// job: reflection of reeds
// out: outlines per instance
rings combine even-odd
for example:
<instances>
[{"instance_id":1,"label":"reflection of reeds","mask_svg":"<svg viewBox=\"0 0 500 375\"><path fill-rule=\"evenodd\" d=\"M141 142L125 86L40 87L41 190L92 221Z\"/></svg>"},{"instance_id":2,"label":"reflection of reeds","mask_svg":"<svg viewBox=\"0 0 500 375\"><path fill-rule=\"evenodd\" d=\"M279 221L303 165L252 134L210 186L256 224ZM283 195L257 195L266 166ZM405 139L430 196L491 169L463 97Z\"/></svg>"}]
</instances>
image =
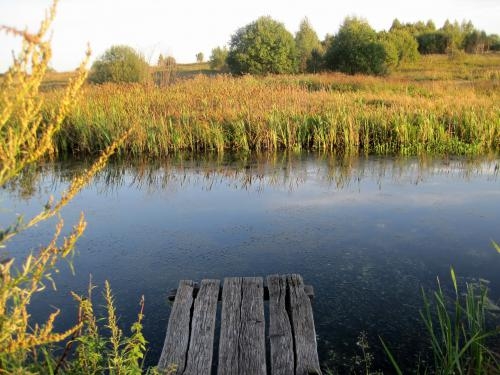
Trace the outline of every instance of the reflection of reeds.
<instances>
[{"instance_id":1,"label":"reflection of reeds","mask_svg":"<svg viewBox=\"0 0 500 375\"><path fill-rule=\"evenodd\" d=\"M107 85L87 87L79 104L66 123L64 130L57 138L58 150L63 153L94 153L104 148L125 129L133 128L133 134L120 151L129 155L161 156L182 150L211 150L221 153L225 150L299 150L308 149L356 153L400 154L445 153L459 154L483 152L500 147L500 98L497 81L482 79L464 85L456 81L418 82L396 78L350 77L337 74L324 75L267 77L261 78L248 77L234 78L227 76L206 77L202 76L180 82L165 88L136 85ZM51 103L59 94L55 91L47 94L46 112L50 111Z\"/></svg>"},{"instance_id":2,"label":"reflection of reeds","mask_svg":"<svg viewBox=\"0 0 500 375\"><path fill-rule=\"evenodd\" d=\"M94 183L101 193L110 193L124 186L128 186L148 192L155 192L165 190L179 190L186 186L198 186L209 191L214 185L225 184L237 189L251 189L259 191L266 187L292 190L312 179L328 187L340 190L355 186L363 180L372 180L382 188L382 181L389 179L397 183L418 184L433 176L451 176L467 180L475 176L485 176L492 179L497 179L500 172L497 159L485 157L470 159L445 160L426 157L411 159L405 157L385 159L351 155L338 156L328 153L247 153L239 155L227 153L222 156L216 153L197 155L181 153L153 161L149 159L116 160L96 175ZM28 170L5 187L12 193L17 194L22 198L28 198L44 187L50 186L49 190L56 190L60 184L65 185L87 165L88 163L70 164L64 163L47 163L42 167Z\"/></svg>"}]
</instances>

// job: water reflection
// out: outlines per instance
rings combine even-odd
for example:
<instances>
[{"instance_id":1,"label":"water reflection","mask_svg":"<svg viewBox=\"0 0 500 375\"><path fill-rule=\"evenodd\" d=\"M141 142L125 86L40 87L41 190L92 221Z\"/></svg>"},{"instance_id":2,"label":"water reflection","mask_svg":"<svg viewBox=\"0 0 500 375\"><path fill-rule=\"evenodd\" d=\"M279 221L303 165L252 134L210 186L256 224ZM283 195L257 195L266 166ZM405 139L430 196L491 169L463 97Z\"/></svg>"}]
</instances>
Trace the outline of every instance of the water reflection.
<instances>
[{"instance_id":1,"label":"water reflection","mask_svg":"<svg viewBox=\"0 0 500 375\"><path fill-rule=\"evenodd\" d=\"M314 307L321 361L344 372L356 354L356 342L360 332L365 331L376 358L375 367L384 368L387 364L378 340L380 334L404 362L412 363L425 348L418 311L421 305L420 287L434 288L436 276L440 276L445 290L453 291L447 281L450 264L454 266L462 283L483 278L490 282L492 303L498 303L500 296L500 258L490 246L490 239L499 239L500 211L499 159L495 156L477 159L457 158L417 158L407 159L372 157L355 158L303 153L283 154L200 156L178 155L167 160L114 162L97 175L93 182L62 212L66 222L73 223L83 209L89 223L85 236L78 243L78 255L75 259L76 276L64 269L57 277L59 292L48 292L33 302L36 316L45 317L54 305L63 309L61 325L69 324L76 314L69 290L84 293L90 273L99 287L108 278L114 289L123 325L133 321L141 294L146 296L145 333L152 346L147 360L154 362L158 357L170 308L166 300L169 289L176 287L179 279L222 278L233 275L261 275L294 272L302 274L307 283L314 285L316 293ZM59 195L88 163L48 163L28 171L1 192L3 212L0 216L0 224L6 226L19 211L29 214L41 208L50 194ZM29 232L27 237L11 242L9 251L20 254L50 238L54 226L49 223Z\"/></svg>"},{"instance_id":2,"label":"water reflection","mask_svg":"<svg viewBox=\"0 0 500 375\"><path fill-rule=\"evenodd\" d=\"M208 155L204 157L180 154L171 159L153 160L125 160L112 162L94 178L94 183L102 194L110 194L115 193L125 186L132 187L153 194L158 191L182 189L185 185L195 185L210 191L214 185L223 183L232 188L261 192L266 187L276 187L292 191L311 180L322 184L326 187L341 190L359 187L362 179L369 179L375 182L381 191L384 183L419 184L435 176L458 178L467 181L476 177L484 177L489 181L496 181L500 172L500 164L495 155L479 158L447 158L423 157L419 158L363 157L346 155L291 153L272 154ZM60 186L65 186L84 169L91 165L90 161L50 163L30 168L22 173L19 178L12 181L5 188L8 193L20 199L28 199L34 195L57 191Z\"/></svg>"}]
</instances>

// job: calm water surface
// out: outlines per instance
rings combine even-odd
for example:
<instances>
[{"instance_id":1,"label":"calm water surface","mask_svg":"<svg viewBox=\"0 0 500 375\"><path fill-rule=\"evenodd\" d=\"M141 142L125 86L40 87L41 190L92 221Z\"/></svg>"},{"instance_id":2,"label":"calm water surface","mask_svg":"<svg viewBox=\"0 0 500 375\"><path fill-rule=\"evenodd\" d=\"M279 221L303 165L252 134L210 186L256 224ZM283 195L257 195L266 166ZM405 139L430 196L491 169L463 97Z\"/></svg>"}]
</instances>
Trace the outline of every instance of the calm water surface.
<instances>
[{"instance_id":1,"label":"calm water surface","mask_svg":"<svg viewBox=\"0 0 500 375\"><path fill-rule=\"evenodd\" d=\"M308 154L270 156L177 158L154 163L115 163L108 166L61 214L68 228L76 221L81 211L85 212L88 226L84 236L79 242L74 260L75 276L64 263L56 279L58 292L46 291L33 302L33 319L43 319L56 307L64 310L59 321L61 329L74 321L76 313L69 291L85 292L91 273L93 282L102 290L104 280L109 280L113 288L124 328L136 318L141 295L145 295L145 333L150 345L147 363L155 363L159 356L171 306L166 299L169 290L176 287L179 279L223 278L229 276L263 276L274 273L299 273L315 288L316 296L313 306L321 360L324 365L346 372L360 353L356 343L361 332L365 332L375 357L374 367L383 369L387 365L377 337L382 336L404 364L412 364L425 348L423 329L418 313L421 306L420 288L435 288L437 275L449 291L449 268L453 265L462 283L488 279L491 298L496 304L500 299L500 257L491 246L491 239L500 240L500 159L415 159L369 158L345 159ZM0 192L1 208L0 221L3 227L19 213L29 216L39 210L51 194L57 196L67 187L69 179L84 167L86 163L56 163L45 165ZM54 229L54 221L29 231L9 244L8 251L19 256L49 241ZM96 303L101 304L100 293L96 292Z\"/></svg>"}]
</instances>

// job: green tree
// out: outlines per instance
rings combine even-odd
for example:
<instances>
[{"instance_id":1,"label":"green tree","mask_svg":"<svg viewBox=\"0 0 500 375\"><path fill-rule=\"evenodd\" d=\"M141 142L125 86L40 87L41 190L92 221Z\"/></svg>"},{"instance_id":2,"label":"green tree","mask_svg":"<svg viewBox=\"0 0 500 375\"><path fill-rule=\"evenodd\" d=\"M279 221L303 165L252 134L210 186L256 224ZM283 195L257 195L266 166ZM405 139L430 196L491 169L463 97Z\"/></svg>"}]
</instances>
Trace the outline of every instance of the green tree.
<instances>
[{"instance_id":1,"label":"green tree","mask_svg":"<svg viewBox=\"0 0 500 375\"><path fill-rule=\"evenodd\" d=\"M447 38L449 43L447 47L446 52L450 52L457 49L461 48L463 42L464 34L460 25L456 20L453 24L448 20L446 20L443 26L440 30Z\"/></svg>"},{"instance_id":2,"label":"green tree","mask_svg":"<svg viewBox=\"0 0 500 375\"><path fill-rule=\"evenodd\" d=\"M297 50L298 68L299 72L314 71L317 64L317 56L321 54L322 48L321 43L316 33L310 24L308 19L306 17L301 23L298 31L295 36L296 50ZM313 51L316 51L315 55L313 60Z\"/></svg>"},{"instance_id":3,"label":"green tree","mask_svg":"<svg viewBox=\"0 0 500 375\"><path fill-rule=\"evenodd\" d=\"M385 31L378 34L380 42L378 43L382 44L383 48L385 52L385 58L383 63L385 67L385 71L378 73L370 73L373 74L385 74L389 72L393 68L400 64L399 51L396 41Z\"/></svg>"},{"instance_id":4,"label":"green tree","mask_svg":"<svg viewBox=\"0 0 500 375\"><path fill-rule=\"evenodd\" d=\"M436 27L434 22L430 19L429 19L426 24L426 30L427 32L431 32L436 31Z\"/></svg>"},{"instance_id":5,"label":"green tree","mask_svg":"<svg viewBox=\"0 0 500 375\"><path fill-rule=\"evenodd\" d=\"M204 60L204 54L201 52L200 52L196 54L196 59L198 63L202 63Z\"/></svg>"},{"instance_id":6,"label":"green tree","mask_svg":"<svg viewBox=\"0 0 500 375\"><path fill-rule=\"evenodd\" d=\"M393 22L391 27L389 31L391 32L397 30L403 30L407 32L415 38L422 34L430 32L435 32L436 28L434 23L432 20L428 20L425 24L423 21L418 21L414 23L408 23L402 24L397 18Z\"/></svg>"},{"instance_id":7,"label":"green tree","mask_svg":"<svg viewBox=\"0 0 500 375\"><path fill-rule=\"evenodd\" d=\"M228 53L228 49L225 47L217 47L213 49L212 50L211 55L209 59L210 67L212 69L213 69L225 72L228 71L227 61Z\"/></svg>"},{"instance_id":8,"label":"green tree","mask_svg":"<svg viewBox=\"0 0 500 375\"><path fill-rule=\"evenodd\" d=\"M350 74L354 74L359 73L380 75L388 73L393 59L390 55L386 44L378 36L374 29L364 20L348 17L344 21L338 32L326 53L325 60L327 68Z\"/></svg>"},{"instance_id":9,"label":"green tree","mask_svg":"<svg viewBox=\"0 0 500 375\"><path fill-rule=\"evenodd\" d=\"M296 72L296 59L295 42L291 33L287 31L283 24L276 21L269 17L262 17L240 29L231 37L230 46L227 62L231 72L235 74L242 74L246 73L257 74L267 74L292 73Z\"/></svg>"},{"instance_id":10,"label":"green tree","mask_svg":"<svg viewBox=\"0 0 500 375\"><path fill-rule=\"evenodd\" d=\"M462 22L460 28L461 28L461 32L465 35L464 36L475 31L476 30L473 24L470 20L466 22L465 20L463 21Z\"/></svg>"},{"instance_id":11,"label":"green tree","mask_svg":"<svg viewBox=\"0 0 500 375\"><path fill-rule=\"evenodd\" d=\"M121 45L119 46L113 46L107 50L104 54L93 63L89 76L89 81L93 83L116 82L144 82L150 78L149 70L149 66L142 56L136 52L133 48Z\"/></svg>"},{"instance_id":12,"label":"green tree","mask_svg":"<svg viewBox=\"0 0 500 375\"><path fill-rule=\"evenodd\" d=\"M400 19L395 18L392 23L391 28L390 27L389 31L400 30L404 28L404 27L400 21L398 20Z\"/></svg>"},{"instance_id":13,"label":"green tree","mask_svg":"<svg viewBox=\"0 0 500 375\"><path fill-rule=\"evenodd\" d=\"M483 53L488 50L489 46L489 40L487 35L484 31L474 30L464 36L463 44L464 50L468 53Z\"/></svg>"},{"instance_id":14,"label":"green tree","mask_svg":"<svg viewBox=\"0 0 500 375\"><path fill-rule=\"evenodd\" d=\"M417 36L418 48L419 53L424 54L444 54L449 48L452 43L451 37L441 31L437 31L433 32L428 32L421 34Z\"/></svg>"},{"instance_id":15,"label":"green tree","mask_svg":"<svg viewBox=\"0 0 500 375\"><path fill-rule=\"evenodd\" d=\"M429 31L428 28L427 24L426 24L422 21L417 21L417 22L413 24L414 32L416 34L421 34L421 33Z\"/></svg>"},{"instance_id":16,"label":"green tree","mask_svg":"<svg viewBox=\"0 0 500 375\"><path fill-rule=\"evenodd\" d=\"M492 51L500 51L500 36L496 34L490 34L488 37L488 49Z\"/></svg>"},{"instance_id":17,"label":"green tree","mask_svg":"<svg viewBox=\"0 0 500 375\"><path fill-rule=\"evenodd\" d=\"M416 60L419 56L418 47L418 43L415 37L411 35L409 31L400 28L392 29L391 27L391 31L387 33L381 33L382 37L395 48L397 55L397 65L406 62L411 62Z\"/></svg>"},{"instance_id":18,"label":"green tree","mask_svg":"<svg viewBox=\"0 0 500 375\"><path fill-rule=\"evenodd\" d=\"M312 73L316 73L324 69L324 50L322 47L318 49L313 49L310 56L307 61L307 71Z\"/></svg>"}]
</instances>

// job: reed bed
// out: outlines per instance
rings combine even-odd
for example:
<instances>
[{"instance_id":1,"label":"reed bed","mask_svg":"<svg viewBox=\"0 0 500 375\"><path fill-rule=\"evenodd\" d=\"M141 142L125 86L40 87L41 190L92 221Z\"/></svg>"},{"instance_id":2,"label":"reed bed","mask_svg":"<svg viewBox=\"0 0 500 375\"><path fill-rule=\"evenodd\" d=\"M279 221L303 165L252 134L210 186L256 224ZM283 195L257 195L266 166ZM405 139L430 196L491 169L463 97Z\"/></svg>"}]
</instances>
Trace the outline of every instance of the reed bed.
<instances>
[{"instance_id":1,"label":"reed bed","mask_svg":"<svg viewBox=\"0 0 500 375\"><path fill-rule=\"evenodd\" d=\"M490 74L468 81L458 79L421 82L398 76L384 78L324 74L318 75L252 77L200 76L162 88L149 85L121 85L109 84L85 87L79 102L54 141L60 154L94 154L105 148L125 130L132 128L132 135L119 151L122 155L159 157L182 150L199 152L209 150L221 153L227 150L239 151L314 150L344 153L389 154L411 155L425 153L448 154L479 154L500 149L500 80ZM50 113L60 94L57 90L46 94L45 113Z\"/></svg>"}]
</instances>

